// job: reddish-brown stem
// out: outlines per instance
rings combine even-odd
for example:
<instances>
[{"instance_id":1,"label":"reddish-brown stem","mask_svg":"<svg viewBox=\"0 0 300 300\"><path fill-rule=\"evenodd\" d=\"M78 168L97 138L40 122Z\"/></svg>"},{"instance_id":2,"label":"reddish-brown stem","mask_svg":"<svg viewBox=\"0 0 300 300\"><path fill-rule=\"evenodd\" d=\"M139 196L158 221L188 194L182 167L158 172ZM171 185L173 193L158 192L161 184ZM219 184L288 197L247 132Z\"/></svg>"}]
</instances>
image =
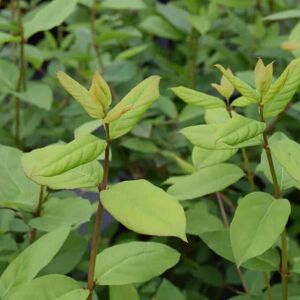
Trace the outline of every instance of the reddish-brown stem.
<instances>
[{"instance_id":1,"label":"reddish-brown stem","mask_svg":"<svg viewBox=\"0 0 300 300\"><path fill-rule=\"evenodd\" d=\"M40 186L40 190L38 204L36 209L33 215L35 218L40 217L42 209L42 206L44 198L44 187L42 186ZM30 234L29 241L31 245L35 240L37 231L36 228L32 228L30 231Z\"/></svg>"},{"instance_id":2,"label":"reddish-brown stem","mask_svg":"<svg viewBox=\"0 0 300 300\"><path fill-rule=\"evenodd\" d=\"M100 199L101 197L101 191L105 190L107 186L108 182L109 168L109 160L110 148L109 150L110 144L109 125L105 123L105 129L106 143L104 163L103 179L102 180L98 187L99 193L99 199L94 228L91 245L88 276L87 287L90 292L89 296L87 300L92 300L92 295L94 288L94 277L96 261L97 249L98 244L100 240L101 230L101 223L102 219L103 207Z\"/></svg>"}]
</instances>

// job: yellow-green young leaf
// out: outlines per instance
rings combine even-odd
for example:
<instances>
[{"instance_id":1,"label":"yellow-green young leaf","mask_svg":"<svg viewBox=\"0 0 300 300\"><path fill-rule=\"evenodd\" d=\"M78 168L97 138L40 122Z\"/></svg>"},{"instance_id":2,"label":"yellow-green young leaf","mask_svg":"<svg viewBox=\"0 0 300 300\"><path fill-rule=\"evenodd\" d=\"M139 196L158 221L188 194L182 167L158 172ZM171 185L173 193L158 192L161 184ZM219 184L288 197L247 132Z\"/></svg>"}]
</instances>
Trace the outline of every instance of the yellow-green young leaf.
<instances>
[{"instance_id":1,"label":"yellow-green young leaf","mask_svg":"<svg viewBox=\"0 0 300 300\"><path fill-rule=\"evenodd\" d=\"M222 150L229 149L236 149L244 147L254 146L261 143L261 135L265 128L265 124L264 123L235 114L230 120L225 123L205 125L201 125L184 128L181 132L193 145L203 148L208 149Z\"/></svg>"},{"instance_id":2,"label":"yellow-green young leaf","mask_svg":"<svg viewBox=\"0 0 300 300\"><path fill-rule=\"evenodd\" d=\"M129 242L108 248L98 254L96 260L95 276L94 278L97 285L123 285L148 281L153 278L160 275L179 262L180 255L177 251L166 245L152 242Z\"/></svg>"},{"instance_id":3,"label":"yellow-green young leaf","mask_svg":"<svg viewBox=\"0 0 300 300\"><path fill-rule=\"evenodd\" d=\"M262 60L260 59L259 59L255 67L255 81L256 89L261 93L259 94L263 95L267 92L271 85L273 76L273 63L271 63L266 66L264 64Z\"/></svg>"},{"instance_id":4,"label":"yellow-green young leaf","mask_svg":"<svg viewBox=\"0 0 300 300\"><path fill-rule=\"evenodd\" d=\"M216 132L215 137L217 142L221 142L227 145L233 146L245 142L250 139L258 136L263 132L265 128L265 124L239 115L235 115L223 126Z\"/></svg>"},{"instance_id":5,"label":"yellow-green young leaf","mask_svg":"<svg viewBox=\"0 0 300 300\"><path fill-rule=\"evenodd\" d=\"M110 133L110 138L115 139L125 134L135 127L135 126L143 116L144 114L159 97L159 86L160 76L151 76L144 80L135 87L118 103L110 110L104 120L105 123L109 123Z\"/></svg>"},{"instance_id":6,"label":"yellow-green young leaf","mask_svg":"<svg viewBox=\"0 0 300 300\"><path fill-rule=\"evenodd\" d=\"M300 174L299 170L300 166L300 145L294 141L286 137L285 139L282 139L271 144L270 145L271 152L279 163L290 176L298 182L300 182Z\"/></svg>"},{"instance_id":7,"label":"yellow-green young leaf","mask_svg":"<svg viewBox=\"0 0 300 300\"><path fill-rule=\"evenodd\" d=\"M276 96L281 90L284 86L289 76L289 69L287 68L280 76L275 82L276 83L272 84L270 88L267 92L263 97L262 99L262 103L265 104L273 100Z\"/></svg>"},{"instance_id":8,"label":"yellow-green young leaf","mask_svg":"<svg viewBox=\"0 0 300 300\"><path fill-rule=\"evenodd\" d=\"M269 102L264 106L264 116L268 118L275 116L283 110L284 110L293 97L297 91L300 83L300 74L299 70L300 66L300 57L292 61L287 67L288 73L288 77L283 87L277 95Z\"/></svg>"},{"instance_id":9,"label":"yellow-green young leaf","mask_svg":"<svg viewBox=\"0 0 300 300\"><path fill-rule=\"evenodd\" d=\"M15 288L17 288L31 281L53 258L59 250L63 244L67 237L70 231L68 227L62 227L47 234L43 236L31 245L29 246L14 259L5 270L2 274L0 278L0 297L4 299Z\"/></svg>"},{"instance_id":10,"label":"yellow-green young leaf","mask_svg":"<svg viewBox=\"0 0 300 300\"><path fill-rule=\"evenodd\" d=\"M117 286L119 285L114 285L109 287L109 300L140 300L140 298L136 289L134 286L135 285L123 285Z\"/></svg>"},{"instance_id":11,"label":"yellow-green young leaf","mask_svg":"<svg viewBox=\"0 0 300 300\"><path fill-rule=\"evenodd\" d=\"M177 96L186 103L192 105L198 106L207 109L217 108L221 108L226 106L224 102L220 99L217 97L211 96L207 94L191 89L185 87L179 86L180 87L176 87L172 88L172 90L176 95Z\"/></svg>"},{"instance_id":12,"label":"yellow-green young leaf","mask_svg":"<svg viewBox=\"0 0 300 300\"><path fill-rule=\"evenodd\" d=\"M97 101L94 101L90 93L86 88L79 84L79 83L63 72L59 71L57 74L57 77L64 88L84 109L92 118L102 119L104 117L104 113L103 108L101 103Z\"/></svg>"},{"instance_id":13,"label":"yellow-green young leaf","mask_svg":"<svg viewBox=\"0 0 300 300\"><path fill-rule=\"evenodd\" d=\"M34 181L38 180L39 177L50 177L59 175L80 166L88 163L94 160L104 151L106 143L92 135L87 135L85 136L80 136L76 138L71 142L63 145L52 145L32 151L24 155L22 159L22 164L26 174L30 178Z\"/></svg>"},{"instance_id":14,"label":"yellow-green young leaf","mask_svg":"<svg viewBox=\"0 0 300 300\"><path fill-rule=\"evenodd\" d=\"M252 104L255 104L253 103L243 96L241 96L237 98L231 103L232 108L233 107L246 107Z\"/></svg>"},{"instance_id":15,"label":"yellow-green young leaf","mask_svg":"<svg viewBox=\"0 0 300 300\"><path fill-rule=\"evenodd\" d=\"M195 170L195 169L192 164L191 164L179 156L172 152L167 150L164 150L160 152L162 155L175 161L180 168L183 172L183 173L190 174L194 172Z\"/></svg>"},{"instance_id":16,"label":"yellow-green young leaf","mask_svg":"<svg viewBox=\"0 0 300 300\"><path fill-rule=\"evenodd\" d=\"M291 210L289 201L285 199L276 199L267 193L259 192L256 192L249 194L240 200L232 222L230 226L230 234L231 244L235 260L238 266L252 258L260 255L273 246L283 230L288 220Z\"/></svg>"},{"instance_id":17,"label":"yellow-green young leaf","mask_svg":"<svg viewBox=\"0 0 300 300\"><path fill-rule=\"evenodd\" d=\"M185 233L186 223L184 211L178 201L163 190L153 185L147 181L142 179L140 180L124 181L113 186L109 189L101 192L101 200L106 210L120 222L129 229L141 234L164 236L177 236L186 242L186 237Z\"/></svg>"},{"instance_id":18,"label":"yellow-green young leaf","mask_svg":"<svg viewBox=\"0 0 300 300\"><path fill-rule=\"evenodd\" d=\"M229 99L232 95L234 91L234 87L227 78L223 75L221 78L220 86L219 84L212 84L212 85L220 94L221 95L227 99Z\"/></svg>"},{"instance_id":19,"label":"yellow-green young leaf","mask_svg":"<svg viewBox=\"0 0 300 300\"><path fill-rule=\"evenodd\" d=\"M89 290L84 290L78 282L71 278L63 275L46 275L33 280L15 291L9 298L9 300L67 300L85 300L89 294Z\"/></svg>"},{"instance_id":20,"label":"yellow-green young leaf","mask_svg":"<svg viewBox=\"0 0 300 300\"><path fill-rule=\"evenodd\" d=\"M239 77L234 76L230 69L226 69L220 65L215 65L231 83L241 94L243 96L253 103L259 103L260 99L258 92L249 85L243 81L238 78Z\"/></svg>"},{"instance_id":21,"label":"yellow-green young leaf","mask_svg":"<svg viewBox=\"0 0 300 300\"><path fill-rule=\"evenodd\" d=\"M90 93L91 97L94 102L99 102L102 107L104 114L106 114L111 103L112 99L110 89L108 85L104 79L102 77L98 71L96 71L93 76L92 83L90 89Z\"/></svg>"},{"instance_id":22,"label":"yellow-green young leaf","mask_svg":"<svg viewBox=\"0 0 300 300\"><path fill-rule=\"evenodd\" d=\"M194 147L192 153L192 158L193 164L197 170L213 165L221 163L226 161L234 155L238 150L239 149L218 150L210 150L199 147Z\"/></svg>"},{"instance_id":23,"label":"yellow-green young leaf","mask_svg":"<svg viewBox=\"0 0 300 300\"><path fill-rule=\"evenodd\" d=\"M183 176L177 178L175 184L168 189L168 193L174 197L179 200L185 200L194 199L209 194L220 191L231 185L237 181L244 176L244 172L238 167L232 164L228 164L224 163L204 168L198 171L191 175L187 175Z\"/></svg>"}]
</instances>

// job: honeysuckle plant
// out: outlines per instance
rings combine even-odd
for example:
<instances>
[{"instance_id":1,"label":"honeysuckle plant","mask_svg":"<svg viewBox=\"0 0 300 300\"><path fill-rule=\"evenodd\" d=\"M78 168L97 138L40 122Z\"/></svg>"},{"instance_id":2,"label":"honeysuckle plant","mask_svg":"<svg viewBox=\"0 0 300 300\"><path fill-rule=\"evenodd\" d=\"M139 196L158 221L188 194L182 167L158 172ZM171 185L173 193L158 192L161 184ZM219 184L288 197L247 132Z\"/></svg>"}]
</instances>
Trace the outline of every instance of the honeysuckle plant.
<instances>
[{"instance_id":1,"label":"honeysuckle plant","mask_svg":"<svg viewBox=\"0 0 300 300\"><path fill-rule=\"evenodd\" d=\"M220 65L215 65L222 73L221 83L212 85L223 98L210 95L188 88L180 86L172 89L175 94L188 104L204 108L206 124L186 127L180 131L193 145L191 173L187 175L169 178L167 182L170 186L167 192L181 201L192 200L215 193L218 203L222 221L208 210L191 206L187 212L187 233L199 236L208 247L217 254L234 263L246 296L235 299L250 299L251 292L247 286L243 273L240 268L263 272L265 280L265 295L261 292L257 295L258 299L289 299L288 288L293 267L289 270L294 258L289 256L289 240L285 227L291 213L291 203L285 196L285 192L292 187L299 188L299 165L300 145L281 132L275 132L269 138L267 124L271 118L275 119L289 104L297 90L300 83L300 60L296 59L291 62L277 79L273 80L273 63L266 65L259 59L254 69L255 88L235 75L231 70ZM223 191L245 176L249 179L249 194L239 194L238 204L231 219L227 214L224 201L230 201ZM262 172L273 186L273 192L268 192L259 189L254 180L255 172ZM249 147L259 147L261 151L261 159L256 169L251 169L252 164L249 160ZM281 276L281 292L273 291L270 281L278 271ZM240 149L244 161L242 170L237 164L225 162L236 154ZM256 119L243 116L241 108L252 106L257 110ZM234 89L240 93L240 97L231 100Z\"/></svg>"},{"instance_id":2,"label":"honeysuckle plant","mask_svg":"<svg viewBox=\"0 0 300 300\"><path fill-rule=\"evenodd\" d=\"M127 95L111 108L112 98L109 86L96 70L89 90L63 72L57 74L58 79L67 92L74 98L91 117L102 121L104 128L104 140L88 133L79 134L69 143L59 143L40 148L18 156L26 175L32 181L28 181L20 174L21 179L33 188L32 194L38 197L38 204L28 209L35 214L29 225L32 229L29 239L30 245L13 260L2 274L0 280L0 291L1 299L41 299L49 300L49 287L56 299L65 300L69 299L78 300L92 299L95 286L111 286L111 293L114 293L114 286L125 285L134 290L133 284L147 281L161 274L178 262L180 255L177 251L164 244L150 241L139 241L124 243L109 247L98 253L98 244L100 240L101 220L104 208L121 223L129 229L140 234L158 236L175 236L187 242L185 230L186 223L184 210L176 198L144 179L125 181L109 185L109 177L110 151L113 141L131 130L142 117L145 112L159 97L159 76L148 77L131 90ZM93 234L91 240L87 285L83 286L67 276L51 274L33 279L54 256L62 246L70 231L89 219L94 210L89 203L83 203L84 199L61 199L46 195L46 191L97 187L99 194ZM25 209L18 202L6 203L17 210ZM36 240L36 236L41 232L49 232ZM98 161L104 152L103 167ZM60 219L54 213L64 210Z\"/></svg>"}]
</instances>

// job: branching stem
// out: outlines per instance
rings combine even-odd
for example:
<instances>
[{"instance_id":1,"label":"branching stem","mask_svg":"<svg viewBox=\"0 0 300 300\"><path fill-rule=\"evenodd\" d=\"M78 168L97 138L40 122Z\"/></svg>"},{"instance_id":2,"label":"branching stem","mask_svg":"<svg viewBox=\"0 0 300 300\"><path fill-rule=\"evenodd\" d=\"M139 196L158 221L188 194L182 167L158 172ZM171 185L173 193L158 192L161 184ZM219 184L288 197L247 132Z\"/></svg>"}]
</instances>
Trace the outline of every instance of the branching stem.
<instances>
[{"instance_id":1,"label":"branching stem","mask_svg":"<svg viewBox=\"0 0 300 300\"><path fill-rule=\"evenodd\" d=\"M111 141L110 142L109 126L107 123L105 126L105 135L106 143L104 163L103 179L102 180L98 187L99 193L99 199L94 228L91 245L88 276L87 288L90 290L90 294L87 300L91 300L95 284L94 283L94 278L96 259L97 251L97 247L100 240L101 230L101 224L103 211L103 207L100 199L101 195L101 191L105 190L108 184L109 166L110 145Z\"/></svg>"}]
</instances>

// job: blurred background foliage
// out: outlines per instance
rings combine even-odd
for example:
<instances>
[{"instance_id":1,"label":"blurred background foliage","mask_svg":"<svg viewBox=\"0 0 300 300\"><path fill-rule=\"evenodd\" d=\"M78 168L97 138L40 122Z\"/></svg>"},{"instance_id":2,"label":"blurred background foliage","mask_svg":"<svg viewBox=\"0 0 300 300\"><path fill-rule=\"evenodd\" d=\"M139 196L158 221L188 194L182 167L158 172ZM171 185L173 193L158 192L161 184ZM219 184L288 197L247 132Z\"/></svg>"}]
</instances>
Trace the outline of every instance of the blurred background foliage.
<instances>
[{"instance_id":1,"label":"blurred background foliage","mask_svg":"<svg viewBox=\"0 0 300 300\"><path fill-rule=\"evenodd\" d=\"M101 133L101 121L90 121L79 105L64 92L56 78L56 71L63 70L83 84L90 82L93 72L98 69L110 85L115 103L123 97L126 92L147 76L157 74L162 77L160 98L133 131L113 144L113 155L111 179L117 181L129 178L146 178L160 185L169 176L189 173L192 146L177 132L184 126L203 123L204 113L202 109L185 105L171 92L170 87L182 85L212 94L216 93L210 84L220 80L220 74L213 65L217 63L231 67L239 77L253 85L253 69L259 56L266 62L274 61L278 75L294 57L300 57L300 4L298 0L178 0L165 1L145 0L77 0L59 1L52 11L48 1L32 0L2 1L0 8L0 144L16 147L26 151L61 140L70 141L74 135L83 132ZM183 245L171 238L167 241L184 252L184 258L176 269L167 274L167 278L184 290L187 299L226 299L235 293L233 286L238 283L233 265L219 259L198 238L192 245ZM278 129L289 134L299 142L300 101L295 101L288 106L284 112L269 122L269 133L280 118ZM86 237L82 236L71 236L73 264L60 271L66 273L85 270L87 257L79 263L85 252ZM114 224L106 232L106 243L110 244L122 239L133 239L135 235ZM261 290L263 280L254 271L246 271L246 278L254 294ZM142 299L150 299L157 287L157 280L140 287ZM185 299L175 287L169 288L170 281L163 281L163 288L174 293L157 299ZM246 182L240 182L228 193L236 200L237 191L246 191ZM260 153L252 148L249 154L250 162L259 161ZM269 185L264 177L256 176L256 183L267 190ZM193 205L208 205L216 212L217 206L209 200L204 200L200 203L193 201ZM2 267L6 265L5 257L12 253L7 249L1 257ZM35 18L36 14L46 8L45 19ZM249 106L245 115L255 116L256 112ZM242 159L237 154L232 160L242 166ZM55 268L55 262L47 269ZM296 219L299 209L294 212ZM253 170L257 166L251 162ZM203 295L199 297L199 289Z\"/></svg>"}]
</instances>

